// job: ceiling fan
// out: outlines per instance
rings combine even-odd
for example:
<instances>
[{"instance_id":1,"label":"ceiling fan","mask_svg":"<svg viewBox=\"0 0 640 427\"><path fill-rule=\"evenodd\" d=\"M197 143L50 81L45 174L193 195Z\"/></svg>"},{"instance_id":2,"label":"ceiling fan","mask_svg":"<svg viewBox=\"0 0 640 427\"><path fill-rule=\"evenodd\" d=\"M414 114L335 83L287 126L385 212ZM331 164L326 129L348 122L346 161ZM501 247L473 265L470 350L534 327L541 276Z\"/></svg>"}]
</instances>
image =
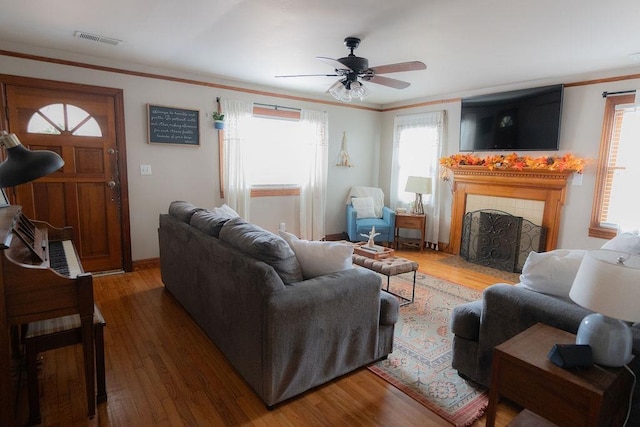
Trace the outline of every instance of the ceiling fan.
<instances>
[{"instance_id":1,"label":"ceiling fan","mask_svg":"<svg viewBox=\"0 0 640 427\"><path fill-rule=\"evenodd\" d=\"M426 65L419 61L413 61L370 67L366 58L356 56L353 52L359 45L361 40L356 37L348 37L343 40L345 45L350 51L349 55L343 58L335 59L323 57L316 58L333 67L335 72L331 74L282 75L274 77L300 77L323 76L332 76L341 77L327 90L333 97L344 102L348 102L355 98L364 99L370 92L359 80L382 85L397 89L403 89L411 85L410 83L400 80L379 75L382 74L409 71L422 70L426 69Z\"/></svg>"}]
</instances>

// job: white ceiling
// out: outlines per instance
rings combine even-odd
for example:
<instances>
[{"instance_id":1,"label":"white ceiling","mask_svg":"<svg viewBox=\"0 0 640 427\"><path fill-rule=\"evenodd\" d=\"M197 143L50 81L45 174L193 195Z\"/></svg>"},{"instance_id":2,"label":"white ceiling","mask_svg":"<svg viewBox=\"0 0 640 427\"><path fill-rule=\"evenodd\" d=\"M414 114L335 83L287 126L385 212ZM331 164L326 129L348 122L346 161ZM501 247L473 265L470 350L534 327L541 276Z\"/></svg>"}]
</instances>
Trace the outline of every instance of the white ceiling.
<instances>
[{"instance_id":1,"label":"white ceiling","mask_svg":"<svg viewBox=\"0 0 640 427\"><path fill-rule=\"evenodd\" d=\"M599 75L640 66L630 55L640 51L640 1L636 0L448 0L315 0L173 0L60 0L44 2L40 0L0 0L4 3L0 17L0 41L29 49L40 48L55 49L60 57L80 54L102 65L107 60L115 64L129 63L228 79L309 94L315 97L332 99L325 92L337 77L278 78L274 75L332 73L331 67L317 60L316 56L339 58L349 53L342 43L346 35L359 37L363 40L355 55L368 58L370 66L417 60L427 64L427 70L385 75L410 82L410 88L401 90L365 83L372 93L367 103L386 104L509 85L532 86L542 82L565 82L562 77L580 75ZM73 37L77 30L123 40L123 45L118 47Z\"/></svg>"}]
</instances>

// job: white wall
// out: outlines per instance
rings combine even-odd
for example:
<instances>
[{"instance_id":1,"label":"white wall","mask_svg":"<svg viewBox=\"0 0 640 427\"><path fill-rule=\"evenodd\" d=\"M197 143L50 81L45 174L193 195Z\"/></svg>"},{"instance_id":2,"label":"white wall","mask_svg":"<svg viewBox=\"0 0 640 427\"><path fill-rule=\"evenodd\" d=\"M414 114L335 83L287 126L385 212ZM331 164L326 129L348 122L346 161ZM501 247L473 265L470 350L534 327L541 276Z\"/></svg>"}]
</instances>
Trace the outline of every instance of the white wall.
<instances>
[{"instance_id":1,"label":"white wall","mask_svg":"<svg viewBox=\"0 0 640 427\"><path fill-rule=\"evenodd\" d=\"M588 249L599 248L606 240L588 237L588 233L596 176L596 171L605 101L602 95L603 91L615 92L640 88L640 79L584 85L565 88L563 104L560 140L560 152L531 152L521 153L533 156L548 154L561 155L568 152L584 158L592 159L591 164L584 171L581 184L577 185L571 180L567 189L567 195L563 211L558 244L558 248L581 248ZM390 174L394 116L400 114L408 114L431 111L445 110L447 115L447 130L446 143L442 154L446 156L459 152L460 102L451 102L415 108L384 112L381 135L381 151L380 182L387 185L385 192L388 192ZM451 199L450 187L442 185L443 207L440 218L445 221L440 228L440 240L447 243L450 229ZM482 157L494 153L478 152L474 154ZM485 90L484 93L497 92L510 89ZM540 82L539 86L560 82ZM465 96L478 93L458 95Z\"/></svg>"},{"instance_id":2,"label":"white wall","mask_svg":"<svg viewBox=\"0 0 640 427\"><path fill-rule=\"evenodd\" d=\"M132 250L133 261L158 257L157 225L159 213L166 212L170 202L174 200L186 200L203 207L211 207L220 205L218 164L218 136L207 116L214 110L216 97L250 100L256 102L327 111L329 116L329 160L326 234L344 232L346 224L344 203L351 185L369 185L377 181L380 146L378 127L380 112L285 99L196 85L29 60L0 55L0 73L5 74L123 89L124 102ZM200 147L147 144L147 116L146 107L147 103L200 110L201 127ZM270 230L276 230L280 221L297 226L297 201L293 197L284 201L278 197L255 199L255 212L270 212L261 217L255 216L253 221ZM335 166L341 144L343 131L347 132L349 152L356 165L353 169ZM228 82L185 75L180 77L228 85ZM152 175L140 176L140 164L152 165ZM168 71L146 69L150 73L172 75ZM259 90L270 91L267 87Z\"/></svg>"},{"instance_id":3,"label":"white wall","mask_svg":"<svg viewBox=\"0 0 640 427\"><path fill-rule=\"evenodd\" d=\"M5 74L118 88L124 92L132 249L133 261L158 257L157 229L158 214L165 211L172 200L186 200L204 207L220 206L218 168L218 137L206 116L214 110L216 97L225 97L286 106L328 111L329 117L329 159L326 234L340 233L346 229L344 204L350 187L354 185L380 186L388 196L391 168L393 121L396 115L430 111L445 110L447 115L446 142L443 155L458 153L460 102L436 102L427 106L380 112L273 97L204 86L41 62L1 55L0 73ZM597 160L604 103L601 92L635 89L640 86L639 79L565 88L565 93L559 154L566 152ZM146 103L201 110L201 143L199 147L147 144L146 124ZM591 164L584 173L582 186L569 186L559 238L559 248L597 248L604 240L587 236L595 178L595 165ZM253 200L254 211L263 213L251 220L267 229L276 230L280 222L286 222L289 230L298 227L297 199L273 197ZM448 241L451 203L450 186L442 185L443 204L441 214L440 241ZM348 149L355 168L335 167L340 147L343 131L347 131ZM209 79L202 76L173 75L194 80L230 85L228 81ZM141 176L139 170L140 164L150 164L154 173L150 176ZM501 88L454 95L463 96L507 90L512 88ZM173 74L167 71L144 69L138 71L167 75ZM245 87L270 92L270 88ZM125 65L104 64L125 69ZM539 82L539 86L558 82ZM47 52L34 52L46 56ZM79 62L83 58L70 58ZM135 71L135 64L128 67Z\"/></svg>"}]
</instances>

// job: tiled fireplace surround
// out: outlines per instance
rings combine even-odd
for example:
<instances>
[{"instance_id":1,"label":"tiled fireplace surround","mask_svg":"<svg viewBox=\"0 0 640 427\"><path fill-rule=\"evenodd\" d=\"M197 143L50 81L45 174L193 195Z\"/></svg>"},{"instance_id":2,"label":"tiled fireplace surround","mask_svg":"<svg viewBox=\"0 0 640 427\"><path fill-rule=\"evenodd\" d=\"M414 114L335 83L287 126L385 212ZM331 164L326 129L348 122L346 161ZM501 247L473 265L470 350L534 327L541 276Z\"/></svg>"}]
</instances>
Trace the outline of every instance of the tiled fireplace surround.
<instances>
[{"instance_id":1,"label":"tiled fireplace surround","mask_svg":"<svg viewBox=\"0 0 640 427\"><path fill-rule=\"evenodd\" d=\"M453 169L453 187L452 218L449 245L453 254L459 254L461 241L463 216L468 212L483 209L498 209L514 215L521 216L537 225L542 225L547 231L545 251L556 249L562 209L565 199L567 182L573 171L560 171L538 170L525 171L509 170L490 170L482 166L462 166Z\"/></svg>"}]
</instances>

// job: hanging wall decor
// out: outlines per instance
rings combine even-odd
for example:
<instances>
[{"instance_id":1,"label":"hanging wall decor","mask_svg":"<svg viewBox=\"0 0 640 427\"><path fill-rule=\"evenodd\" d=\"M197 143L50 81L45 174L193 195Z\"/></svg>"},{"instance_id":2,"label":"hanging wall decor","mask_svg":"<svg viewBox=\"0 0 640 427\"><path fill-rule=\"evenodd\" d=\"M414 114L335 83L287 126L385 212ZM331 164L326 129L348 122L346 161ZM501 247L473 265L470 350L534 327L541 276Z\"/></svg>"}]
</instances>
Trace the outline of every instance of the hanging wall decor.
<instances>
[{"instance_id":1,"label":"hanging wall decor","mask_svg":"<svg viewBox=\"0 0 640 427\"><path fill-rule=\"evenodd\" d=\"M352 167L354 166L350 158L347 150L347 146L346 131L345 131L342 138L341 147L336 166L347 167Z\"/></svg>"}]
</instances>

